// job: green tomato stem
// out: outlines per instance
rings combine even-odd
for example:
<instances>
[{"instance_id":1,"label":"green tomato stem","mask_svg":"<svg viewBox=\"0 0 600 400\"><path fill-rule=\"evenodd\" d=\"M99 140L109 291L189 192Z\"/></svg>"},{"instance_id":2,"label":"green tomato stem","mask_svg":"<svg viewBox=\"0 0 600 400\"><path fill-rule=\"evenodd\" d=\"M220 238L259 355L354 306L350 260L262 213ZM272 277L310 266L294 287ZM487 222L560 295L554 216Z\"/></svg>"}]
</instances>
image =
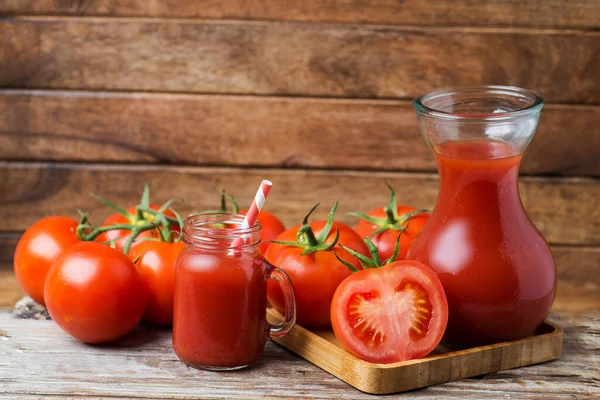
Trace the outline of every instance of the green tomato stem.
<instances>
[{"instance_id":1,"label":"green tomato stem","mask_svg":"<svg viewBox=\"0 0 600 400\"><path fill-rule=\"evenodd\" d=\"M91 233L82 237L82 241L93 241L102 233L114 230L133 230L134 226L130 224L118 224L114 225L97 227Z\"/></svg>"},{"instance_id":2,"label":"green tomato stem","mask_svg":"<svg viewBox=\"0 0 600 400\"><path fill-rule=\"evenodd\" d=\"M135 220L135 216L123 209L97 195L92 193L91 196L93 197L101 203L106 206L110 208L116 212L122 215L132 222Z\"/></svg>"},{"instance_id":3,"label":"green tomato stem","mask_svg":"<svg viewBox=\"0 0 600 400\"><path fill-rule=\"evenodd\" d=\"M154 229L158 228L157 227L154 223L150 223L137 227L133 229L131 234L127 239L123 248L123 253L128 254L131 247L131 246L135 240L142 232Z\"/></svg>"},{"instance_id":4,"label":"green tomato stem","mask_svg":"<svg viewBox=\"0 0 600 400\"><path fill-rule=\"evenodd\" d=\"M155 216L162 213L160 213L156 210L150 209L152 208L147 208L138 206L137 208L143 212L151 214ZM181 222L176 218L171 217L164 215L163 216L169 223L170 224L178 224Z\"/></svg>"},{"instance_id":5,"label":"green tomato stem","mask_svg":"<svg viewBox=\"0 0 600 400\"><path fill-rule=\"evenodd\" d=\"M148 183L145 183L142 195L140 202L140 205L144 207L149 207L150 203L150 189Z\"/></svg>"},{"instance_id":6,"label":"green tomato stem","mask_svg":"<svg viewBox=\"0 0 600 400\"><path fill-rule=\"evenodd\" d=\"M310 247L315 247L319 245L320 243L315 236L310 225L306 224L308 225L303 225L298 231L298 236L299 240L298 241L305 244Z\"/></svg>"}]
</instances>

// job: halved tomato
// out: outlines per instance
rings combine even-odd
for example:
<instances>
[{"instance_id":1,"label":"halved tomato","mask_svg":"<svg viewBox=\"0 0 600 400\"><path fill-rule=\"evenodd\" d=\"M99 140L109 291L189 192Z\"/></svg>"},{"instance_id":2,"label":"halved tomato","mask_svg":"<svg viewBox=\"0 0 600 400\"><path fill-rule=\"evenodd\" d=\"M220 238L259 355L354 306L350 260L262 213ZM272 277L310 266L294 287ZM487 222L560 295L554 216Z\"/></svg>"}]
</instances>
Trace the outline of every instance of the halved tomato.
<instances>
[{"instance_id":1,"label":"halved tomato","mask_svg":"<svg viewBox=\"0 0 600 400\"><path fill-rule=\"evenodd\" d=\"M446 327L448 318L448 305L443 288L437 276L430 268L416 261L402 260L377 268L371 268L358 271L347 278L340 284L334 295L331 308L331 319L334 332L341 344L351 353L364 360L375 363L392 363L421 357L427 355L440 343Z\"/></svg>"}]
</instances>

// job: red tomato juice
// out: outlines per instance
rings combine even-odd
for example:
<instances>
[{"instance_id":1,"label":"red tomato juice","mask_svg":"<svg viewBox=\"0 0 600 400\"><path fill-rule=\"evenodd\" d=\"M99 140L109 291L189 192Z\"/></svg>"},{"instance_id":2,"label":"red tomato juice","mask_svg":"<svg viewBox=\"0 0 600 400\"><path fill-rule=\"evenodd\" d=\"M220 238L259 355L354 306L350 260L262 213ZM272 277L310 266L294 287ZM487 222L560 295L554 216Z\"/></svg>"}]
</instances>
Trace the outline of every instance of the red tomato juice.
<instances>
[{"instance_id":1,"label":"red tomato juice","mask_svg":"<svg viewBox=\"0 0 600 400\"><path fill-rule=\"evenodd\" d=\"M192 252L186 252L180 256L176 270L175 283L176 289L174 303L173 346L179 358L187 364L198 367L224 368L239 367L251 364L257 360L262 352L267 339L265 266L261 255L243 255L239 257L231 257L224 254L196 254Z\"/></svg>"},{"instance_id":2,"label":"red tomato juice","mask_svg":"<svg viewBox=\"0 0 600 400\"><path fill-rule=\"evenodd\" d=\"M444 339L450 343L471 345L491 343L525 337L534 334L549 312L555 295L556 273L553 259L548 244L526 215L519 196L517 181L519 166L522 156L512 145L497 141L477 141L445 142L435 149L440 175L440 192L433 212L428 222L409 250L408 259L417 260L429 266L436 272L444 287L449 305L449 321Z\"/></svg>"}]
</instances>

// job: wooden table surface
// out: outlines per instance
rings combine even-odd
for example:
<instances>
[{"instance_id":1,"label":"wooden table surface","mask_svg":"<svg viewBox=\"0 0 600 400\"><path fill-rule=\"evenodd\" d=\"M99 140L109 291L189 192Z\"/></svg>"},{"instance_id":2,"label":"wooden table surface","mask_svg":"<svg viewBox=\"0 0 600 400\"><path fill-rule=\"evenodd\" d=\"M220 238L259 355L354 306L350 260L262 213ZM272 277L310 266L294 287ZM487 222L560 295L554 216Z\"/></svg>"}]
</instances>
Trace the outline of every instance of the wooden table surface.
<instances>
[{"instance_id":1,"label":"wooden table surface","mask_svg":"<svg viewBox=\"0 0 600 400\"><path fill-rule=\"evenodd\" d=\"M187 367L178 360L172 349L170 331L142 325L127 337L111 345L89 346L70 338L51 321L45 321L16 318L9 312L14 300L22 295L11 274L6 270L0 277L0 332L0 398L142 398L147 399L170 398L222 398L233 399L264 398L328 398L361 399L376 397L360 392L274 343L268 343L264 354L258 365L250 369L228 373L218 373L195 370ZM555 306L550 318L564 328L563 355L556 361L449 383L402 394L402 398L417 399L442 398L473 398L482 399L503 398L536 399L543 395L545 399L600 398L600 297L595 287L583 288L561 283Z\"/></svg>"},{"instance_id":2,"label":"wooden table surface","mask_svg":"<svg viewBox=\"0 0 600 400\"><path fill-rule=\"evenodd\" d=\"M524 156L520 192L526 211L551 245L561 283L551 319L564 327L564 354L558 361L445 384L401 395L405 398L600 398L600 123L600 77L597 70L600 51L600 0L438 0L434 1L352 0L224 0L218 1L0 0L0 305L0 398L371 398L273 343L267 345L265 355L255 368L234 373L211 373L189 369L177 360L170 344L170 332L145 326L112 346L91 347L72 340L50 321L14 319L9 311L23 295L12 273L12 257L18 236L34 222L50 214L77 217L76 209L86 210L97 223L113 212L90 200L89 193L96 193L122 206L137 204L143 182L149 182L157 204L177 196L181 215L218 207L218 190L227 189L243 204L249 204L259 181L267 177L277 183L267 209L294 227L317 201L324 205L313 217L324 217L333 200L340 200L339 221L356 224L345 212L375 209L389 198L383 180L389 179L404 204L433 207L439 189L435 159L417 131L412 99L434 88L494 83L521 86L538 92L546 101L538 132Z\"/></svg>"}]
</instances>

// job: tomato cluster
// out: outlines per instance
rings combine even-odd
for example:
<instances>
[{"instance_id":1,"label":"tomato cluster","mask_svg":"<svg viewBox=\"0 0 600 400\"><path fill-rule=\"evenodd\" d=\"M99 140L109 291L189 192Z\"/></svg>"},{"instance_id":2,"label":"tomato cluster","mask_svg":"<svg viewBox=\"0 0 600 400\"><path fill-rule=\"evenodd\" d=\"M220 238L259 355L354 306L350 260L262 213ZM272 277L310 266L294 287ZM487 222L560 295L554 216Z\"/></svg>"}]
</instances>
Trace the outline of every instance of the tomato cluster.
<instances>
[{"instance_id":1,"label":"tomato cluster","mask_svg":"<svg viewBox=\"0 0 600 400\"><path fill-rule=\"evenodd\" d=\"M18 281L29 296L38 303L46 305L49 313L56 323L75 338L88 343L102 343L114 340L126 334L136 326L143 317L150 322L169 324L172 318L172 280L174 261L183 244L179 240L181 219L176 212L169 208L171 201L162 206L151 204L149 200L149 190L146 185L140 204L124 209L120 208L99 197L100 202L117 211L96 227L92 226L87 215L82 213L80 221L65 217L47 217L35 223L24 233L17 246L14 256L14 268ZM150 262L147 254L155 255L160 254Z\"/></svg>"},{"instance_id":2,"label":"tomato cluster","mask_svg":"<svg viewBox=\"0 0 600 400\"><path fill-rule=\"evenodd\" d=\"M429 217L427 210L397 204L395 192L388 184L391 194L389 204L368 213L348 213L362 218L355 229L333 219L337 204L331 209L328 220L308 223L308 218L314 209L309 212L302 224L284 232L273 241L265 254L267 261L285 270L292 280L296 297L298 324L308 327L332 327L339 342L351 353L365 360L380 363L391 363L424 356L432 351L440 342L446 327L448 316L448 305L442 285L434 272L426 266L415 261L404 260L412 241L421 230ZM283 299L278 285L268 282L268 299L275 309L283 313Z\"/></svg>"},{"instance_id":3,"label":"tomato cluster","mask_svg":"<svg viewBox=\"0 0 600 400\"><path fill-rule=\"evenodd\" d=\"M308 221L317 204L299 225L287 230L275 215L262 210L257 218L262 225L260 249L268 262L285 270L292 280L297 304L297 323L309 327L332 327L339 341L348 351L368 361L387 363L424 356L436 347L444 332L448 314L444 291L436 275L427 267L417 262L404 260L412 241L428 219L428 211L398 204L392 187L388 205L367 213L348 213L362 219L355 228L335 220L336 202L325 221ZM139 204L123 209L101 198L96 198L116 212L97 226L93 226L84 213L80 221L64 217L47 217L32 225L19 241L14 258L15 273L23 289L38 303L45 304L56 323L75 338L88 343L101 343L114 340L128 333L143 319L151 323L169 325L173 321L174 268L178 256L185 245L181 240L182 220L168 202L161 206L150 203L147 186ZM283 297L279 286L268 281L268 300L274 308L283 312ZM227 198L232 204L232 212L243 214L248 210L239 210L234 198L222 192L220 212L227 212Z\"/></svg>"}]
</instances>

